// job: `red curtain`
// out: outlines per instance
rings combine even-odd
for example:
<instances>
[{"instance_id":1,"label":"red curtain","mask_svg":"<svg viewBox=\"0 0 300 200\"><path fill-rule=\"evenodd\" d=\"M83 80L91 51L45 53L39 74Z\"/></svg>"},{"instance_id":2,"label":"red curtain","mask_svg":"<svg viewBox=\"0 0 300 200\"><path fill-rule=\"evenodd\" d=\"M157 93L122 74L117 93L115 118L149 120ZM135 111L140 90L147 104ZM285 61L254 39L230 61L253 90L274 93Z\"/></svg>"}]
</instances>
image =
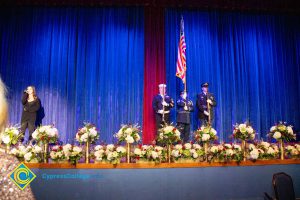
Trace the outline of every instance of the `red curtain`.
<instances>
[{"instance_id":1,"label":"red curtain","mask_svg":"<svg viewBox=\"0 0 300 200\"><path fill-rule=\"evenodd\" d=\"M154 112L152 108L152 100L154 96L158 93L158 84L165 83L166 79L165 56L165 44L164 9L161 7L145 7L145 31L144 29L145 37L145 53L144 76L144 86L143 125L143 143L148 144L152 142L155 138L155 119Z\"/></svg>"}]
</instances>

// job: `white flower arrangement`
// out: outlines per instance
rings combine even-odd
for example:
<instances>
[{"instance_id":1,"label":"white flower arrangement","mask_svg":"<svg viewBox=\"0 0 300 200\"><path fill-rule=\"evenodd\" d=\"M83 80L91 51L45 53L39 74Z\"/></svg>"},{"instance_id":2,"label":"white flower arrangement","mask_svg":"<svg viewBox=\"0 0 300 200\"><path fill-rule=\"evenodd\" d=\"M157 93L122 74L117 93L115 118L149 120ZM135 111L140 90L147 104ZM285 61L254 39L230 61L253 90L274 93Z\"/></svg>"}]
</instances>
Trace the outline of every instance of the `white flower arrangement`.
<instances>
[{"instance_id":1,"label":"white flower arrangement","mask_svg":"<svg viewBox=\"0 0 300 200\"><path fill-rule=\"evenodd\" d=\"M115 134L115 136L118 140L119 143L124 142L131 144L135 142L141 141L140 140L140 135L139 137L140 128L137 124L133 125L130 124L126 125L121 125L121 127L119 131Z\"/></svg>"},{"instance_id":2,"label":"white flower arrangement","mask_svg":"<svg viewBox=\"0 0 300 200\"><path fill-rule=\"evenodd\" d=\"M32 134L33 139L34 139L39 143L45 144L50 143L55 143L57 141L58 137L58 130L52 125L46 125L44 126L39 126Z\"/></svg>"},{"instance_id":3,"label":"white flower arrangement","mask_svg":"<svg viewBox=\"0 0 300 200\"><path fill-rule=\"evenodd\" d=\"M143 160L152 161L156 163L159 163L165 160L166 156L166 149L160 146L148 145L140 145L135 148L132 154L132 157L136 159L138 161Z\"/></svg>"},{"instance_id":4,"label":"white flower arrangement","mask_svg":"<svg viewBox=\"0 0 300 200\"><path fill-rule=\"evenodd\" d=\"M0 134L0 139L4 144L8 146L14 145L24 136L20 133L19 128L20 127L15 126L11 126L6 128L5 128L4 132Z\"/></svg>"},{"instance_id":5,"label":"white flower arrangement","mask_svg":"<svg viewBox=\"0 0 300 200\"><path fill-rule=\"evenodd\" d=\"M275 125L270 128L270 133L267 135L271 138L273 138L277 140L277 141L281 140L285 141L296 140L296 134L295 134L291 125L287 125L286 122L279 122L279 123Z\"/></svg>"},{"instance_id":6,"label":"white flower arrangement","mask_svg":"<svg viewBox=\"0 0 300 200\"><path fill-rule=\"evenodd\" d=\"M14 155L15 156L20 160L24 159L24 156L27 152L27 150L25 146L23 145L19 145L15 147L10 150L10 154Z\"/></svg>"},{"instance_id":7,"label":"white flower arrangement","mask_svg":"<svg viewBox=\"0 0 300 200\"><path fill-rule=\"evenodd\" d=\"M68 161L68 157L67 159L63 146L57 145L56 145L52 147L50 152L50 156L51 160L53 160L55 162ZM66 147L65 150L67 150Z\"/></svg>"},{"instance_id":8,"label":"white flower arrangement","mask_svg":"<svg viewBox=\"0 0 300 200\"><path fill-rule=\"evenodd\" d=\"M84 127L80 128L79 129L76 134L76 141L78 141L80 143L87 143L85 142L93 143L97 140L98 140L100 135L98 131L97 130L96 126L95 126L90 123L84 123Z\"/></svg>"},{"instance_id":9,"label":"white flower arrangement","mask_svg":"<svg viewBox=\"0 0 300 200\"><path fill-rule=\"evenodd\" d=\"M250 150L249 155L249 159L252 160L257 160L259 157L259 153L258 149L254 148Z\"/></svg>"},{"instance_id":10,"label":"white flower arrangement","mask_svg":"<svg viewBox=\"0 0 300 200\"><path fill-rule=\"evenodd\" d=\"M201 142L208 143L208 142L217 140L218 136L217 138L217 131L213 128L210 126L202 126L194 132L194 136L196 141Z\"/></svg>"},{"instance_id":11,"label":"white flower arrangement","mask_svg":"<svg viewBox=\"0 0 300 200\"><path fill-rule=\"evenodd\" d=\"M300 158L300 144L289 144L291 145L287 145L285 148L285 155L289 158Z\"/></svg>"},{"instance_id":12,"label":"white flower arrangement","mask_svg":"<svg viewBox=\"0 0 300 200\"><path fill-rule=\"evenodd\" d=\"M116 164L120 163L122 156L123 158L126 154L126 149L124 147L120 146L114 146L114 148L112 148L112 145L108 147L105 152L107 161L111 163L112 164Z\"/></svg>"},{"instance_id":13,"label":"white flower arrangement","mask_svg":"<svg viewBox=\"0 0 300 200\"><path fill-rule=\"evenodd\" d=\"M105 145L97 145L92 152L92 158L95 159L96 162L108 162L112 164L117 164L121 162L121 157L122 159L125 155L126 157L126 149L122 146L116 146L113 144L112 144Z\"/></svg>"},{"instance_id":14,"label":"white flower arrangement","mask_svg":"<svg viewBox=\"0 0 300 200\"><path fill-rule=\"evenodd\" d=\"M60 147L59 146L59 151L64 155L60 158L70 161L71 164L75 164L81 159L83 155L83 151L81 147L72 145L70 144L66 144L62 146L62 152ZM50 156L51 158L51 155Z\"/></svg>"},{"instance_id":15,"label":"white flower arrangement","mask_svg":"<svg viewBox=\"0 0 300 200\"><path fill-rule=\"evenodd\" d=\"M221 144L217 145L213 145L209 148L208 155L208 161L210 162L213 160L224 162L234 161L241 162L243 159L243 154L241 146L238 144Z\"/></svg>"},{"instance_id":16,"label":"white flower arrangement","mask_svg":"<svg viewBox=\"0 0 300 200\"><path fill-rule=\"evenodd\" d=\"M172 158L176 161L181 160L196 160L201 158L204 160L205 151L204 150L199 144L187 143L183 144L185 145L179 144L175 145L172 150L171 153Z\"/></svg>"},{"instance_id":17,"label":"white flower arrangement","mask_svg":"<svg viewBox=\"0 0 300 200\"><path fill-rule=\"evenodd\" d=\"M179 130L172 125L165 125L165 126L160 129L159 128L158 134L157 141L161 143L170 145L171 144L180 141L180 134Z\"/></svg>"},{"instance_id":18,"label":"white flower arrangement","mask_svg":"<svg viewBox=\"0 0 300 200\"><path fill-rule=\"evenodd\" d=\"M23 157L25 162L29 162L37 163L41 161L42 157L42 148L40 146L36 145L32 146L33 145L29 145L26 147L22 145L21 145L17 148L13 148L11 151L11 153L15 155L19 158Z\"/></svg>"},{"instance_id":19,"label":"white flower arrangement","mask_svg":"<svg viewBox=\"0 0 300 200\"><path fill-rule=\"evenodd\" d=\"M249 153L248 155L248 159L252 160L263 159L273 159L278 157L279 153L279 149L277 145L278 144L273 144L266 142L263 141L257 144L258 145L250 144L248 146Z\"/></svg>"},{"instance_id":20,"label":"white flower arrangement","mask_svg":"<svg viewBox=\"0 0 300 200\"><path fill-rule=\"evenodd\" d=\"M94 147L94 151L92 153L92 157L95 161L100 162L100 161L104 161L105 157L106 159L105 152L105 146L99 145L98 145Z\"/></svg>"},{"instance_id":21,"label":"white flower arrangement","mask_svg":"<svg viewBox=\"0 0 300 200\"><path fill-rule=\"evenodd\" d=\"M245 140L243 141L250 140L254 140L255 136L255 132L253 128L247 123L241 123L243 124L238 124L234 125L233 136L236 139Z\"/></svg>"}]
</instances>

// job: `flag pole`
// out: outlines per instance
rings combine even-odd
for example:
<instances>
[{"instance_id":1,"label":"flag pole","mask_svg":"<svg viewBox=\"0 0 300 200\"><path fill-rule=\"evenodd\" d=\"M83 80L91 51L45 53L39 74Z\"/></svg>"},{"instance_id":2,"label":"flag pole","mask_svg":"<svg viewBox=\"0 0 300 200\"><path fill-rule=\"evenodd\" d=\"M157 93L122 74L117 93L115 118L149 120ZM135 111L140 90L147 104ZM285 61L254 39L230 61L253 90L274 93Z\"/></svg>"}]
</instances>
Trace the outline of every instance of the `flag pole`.
<instances>
[{"instance_id":1,"label":"flag pole","mask_svg":"<svg viewBox=\"0 0 300 200\"><path fill-rule=\"evenodd\" d=\"M184 87L184 92L187 92L187 88L186 79L186 74L185 74ZM185 71L185 73L186 73L186 72Z\"/></svg>"},{"instance_id":2,"label":"flag pole","mask_svg":"<svg viewBox=\"0 0 300 200\"><path fill-rule=\"evenodd\" d=\"M184 83L184 91L186 94L187 90L186 77L186 68L185 70L184 74L185 72ZM182 23L181 27L184 28L183 21L183 15L181 15L181 23Z\"/></svg>"}]
</instances>

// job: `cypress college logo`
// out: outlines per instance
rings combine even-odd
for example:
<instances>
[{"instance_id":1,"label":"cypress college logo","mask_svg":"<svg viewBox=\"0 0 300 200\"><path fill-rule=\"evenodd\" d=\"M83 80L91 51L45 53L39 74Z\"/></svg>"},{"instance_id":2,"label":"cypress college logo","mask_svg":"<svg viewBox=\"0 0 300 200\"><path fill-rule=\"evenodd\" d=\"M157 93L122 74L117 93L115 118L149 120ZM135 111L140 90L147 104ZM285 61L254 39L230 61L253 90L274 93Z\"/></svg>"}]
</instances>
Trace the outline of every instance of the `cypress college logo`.
<instances>
[{"instance_id":1,"label":"cypress college logo","mask_svg":"<svg viewBox=\"0 0 300 200\"><path fill-rule=\"evenodd\" d=\"M24 190L27 186L29 184L36 178L36 175L23 163L22 163L19 165L8 175L11 180L22 190Z\"/></svg>"}]
</instances>

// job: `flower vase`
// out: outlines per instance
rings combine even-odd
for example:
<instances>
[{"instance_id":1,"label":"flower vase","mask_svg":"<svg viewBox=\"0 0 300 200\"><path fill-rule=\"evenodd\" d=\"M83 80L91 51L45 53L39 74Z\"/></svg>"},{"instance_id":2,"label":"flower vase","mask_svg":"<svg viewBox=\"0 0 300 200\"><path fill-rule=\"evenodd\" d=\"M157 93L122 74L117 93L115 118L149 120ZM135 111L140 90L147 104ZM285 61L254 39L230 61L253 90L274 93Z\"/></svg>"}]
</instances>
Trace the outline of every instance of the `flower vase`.
<instances>
[{"instance_id":1,"label":"flower vase","mask_svg":"<svg viewBox=\"0 0 300 200\"><path fill-rule=\"evenodd\" d=\"M155 164L155 161L150 161L146 159L138 159L140 160L136 160L136 163L142 164L146 164L144 163L149 164Z\"/></svg>"},{"instance_id":2,"label":"flower vase","mask_svg":"<svg viewBox=\"0 0 300 200\"><path fill-rule=\"evenodd\" d=\"M129 162L130 164L130 143L126 143L127 151L127 160L126 158L128 164Z\"/></svg>"},{"instance_id":3,"label":"flower vase","mask_svg":"<svg viewBox=\"0 0 300 200\"><path fill-rule=\"evenodd\" d=\"M59 161L55 161L55 163L60 164L70 163L69 162L68 160L57 160Z\"/></svg>"},{"instance_id":4,"label":"flower vase","mask_svg":"<svg viewBox=\"0 0 300 200\"><path fill-rule=\"evenodd\" d=\"M24 157L17 157L18 161L21 162L25 162Z\"/></svg>"},{"instance_id":5,"label":"flower vase","mask_svg":"<svg viewBox=\"0 0 300 200\"><path fill-rule=\"evenodd\" d=\"M90 160L88 159L90 159L89 152L90 144L88 140L86 143L85 159L85 163L88 164Z\"/></svg>"},{"instance_id":6,"label":"flower vase","mask_svg":"<svg viewBox=\"0 0 300 200\"><path fill-rule=\"evenodd\" d=\"M167 145L168 149L168 153L167 151L168 155L168 163L171 163L171 145L169 144Z\"/></svg>"},{"instance_id":7,"label":"flower vase","mask_svg":"<svg viewBox=\"0 0 300 200\"><path fill-rule=\"evenodd\" d=\"M106 160L95 160L94 163L106 164L110 164L110 162Z\"/></svg>"},{"instance_id":8,"label":"flower vase","mask_svg":"<svg viewBox=\"0 0 300 200\"><path fill-rule=\"evenodd\" d=\"M242 145L241 146L243 154L243 161L246 161L246 141L244 140L242 140Z\"/></svg>"},{"instance_id":9,"label":"flower vase","mask_svg":"<svg viewBox=\"0 0 300 200\"><path fill-rule=\"evenodd\" d=\"M205 154L205 158L207 161L208 153L208 142L204 142L204 148Z\"/></svg>"},{"instance_id":10,"label":"flower vase","mask_svg":"<svg viewBox=\"0 0 300 200\"><path fill-rule=\"evenodd\" d=\"M284 144L282 139L279 140L280 152L280 156L281 160L284 160Z\"/></svg>"},{"instance_id":11,"label":"flower vase","mask_svg":"<svg viewBox=\"0 0 300 200\"><path fill-rule=\"evenodd\" d=\"M9 143L6 147L6 154L9 154L10 152L10 147Z\"/></svg>"},{"instance_id":12,"label":"flower vase","mask_svg":"<svg viewBox=\"0 0 300 200\"><path fill-rule=\"evenodd\" d=\"M36 158L33 159L29 161L25 161L25 163L39 163L39 160Z\"/></svg>"},{"instance_id":13,"label":"flower vase","mask_svg":"<svg viewBox=\"0 0 300 200\"><path fill-rule=\"evenodd\" d=\"M44 163L48 163L48 150L49 144L47 143L45 143L43 147L44 147L43 152L43 159Z\"/></svg>"},{"instance_id":14,"label":"flower vase","mask_svg":"<svg viewBox=\"0 0 300 200\"><path fill-rule=\"evenodd\" d=\"M198 159L186 158L178 158L180 159L173 161L176 163L199 163L200 161L199 157Z\"/></svg>"}]
</instances>

